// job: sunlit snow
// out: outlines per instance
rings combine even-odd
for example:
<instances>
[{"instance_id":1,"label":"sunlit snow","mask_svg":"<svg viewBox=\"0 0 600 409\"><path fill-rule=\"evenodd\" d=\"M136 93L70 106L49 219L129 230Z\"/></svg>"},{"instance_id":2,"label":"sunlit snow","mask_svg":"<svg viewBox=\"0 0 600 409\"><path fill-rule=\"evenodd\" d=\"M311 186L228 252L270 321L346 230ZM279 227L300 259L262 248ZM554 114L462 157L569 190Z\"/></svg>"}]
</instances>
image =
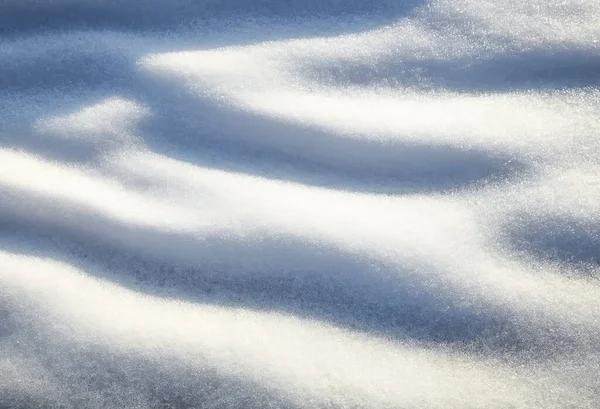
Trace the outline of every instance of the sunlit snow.
<instances>
[{"instance_id":1,"label":"sunlit snow","mask_svg":"<svg viewBox=\"0 0 600 409\"><path fill-rule=\"evenodd\" d=\"M121 0L0 0L0 409L65 408L458 408L599 408L600 401L600 3L596 0L210 0L195 1Z\"/></svg>"}]
</instances>

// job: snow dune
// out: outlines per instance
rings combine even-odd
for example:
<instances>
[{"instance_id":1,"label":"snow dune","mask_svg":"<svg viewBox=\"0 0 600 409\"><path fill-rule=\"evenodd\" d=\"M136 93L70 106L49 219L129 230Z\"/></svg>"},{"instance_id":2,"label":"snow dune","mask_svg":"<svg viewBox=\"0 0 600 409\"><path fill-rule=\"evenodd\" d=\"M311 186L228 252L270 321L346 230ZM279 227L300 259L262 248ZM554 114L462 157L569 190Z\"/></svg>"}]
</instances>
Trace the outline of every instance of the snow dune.
<instances>
[{"instance_id":1,"label":"snow dune","mask_svg":"<svg viewBox=\"0 0 600 409\"><path fill-rule=\"evenodd\" d=\"M0 3L0 408L598 408L600 397L600 115L600 6L596 0L549 1L475 0L352 1L274 0L256 1L8 0Z\"/></svg>"}]
</instances>

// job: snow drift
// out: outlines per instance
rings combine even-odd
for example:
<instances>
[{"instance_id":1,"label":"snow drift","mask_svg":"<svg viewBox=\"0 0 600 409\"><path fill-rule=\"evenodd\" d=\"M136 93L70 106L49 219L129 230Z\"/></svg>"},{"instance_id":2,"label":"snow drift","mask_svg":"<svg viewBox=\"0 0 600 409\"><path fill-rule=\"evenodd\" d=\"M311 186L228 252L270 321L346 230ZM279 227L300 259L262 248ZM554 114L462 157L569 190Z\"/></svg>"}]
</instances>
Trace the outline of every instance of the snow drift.
<instances>
[{"instance_id":1,"label":"snow drift","mask_svg":"<svg viewBox=\"0 0 600 409\"><path fill-rule=\"evenodd\" d=\"M600 400L600 152L600 5L596 0L550 1L475 0L381 1L258 1L8 0L0 3L0 408L595 408Z\"/></svg>"}]
</instances>

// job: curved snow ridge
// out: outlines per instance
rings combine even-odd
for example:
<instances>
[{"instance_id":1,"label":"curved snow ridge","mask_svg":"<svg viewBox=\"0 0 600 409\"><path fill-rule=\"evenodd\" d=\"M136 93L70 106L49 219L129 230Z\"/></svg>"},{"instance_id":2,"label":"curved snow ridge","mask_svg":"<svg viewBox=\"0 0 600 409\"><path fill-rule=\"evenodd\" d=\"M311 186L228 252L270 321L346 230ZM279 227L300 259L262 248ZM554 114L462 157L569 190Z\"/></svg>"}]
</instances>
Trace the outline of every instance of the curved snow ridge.
<instances>
[{"instance_id":1,"label":"curved snow ridge","mask_svg":"<svg viewBox=\"0 0 600 409\"><path fill-rule=\"evenodd\" d=\"M0 374L0 407L189 408L596 408L600 395L596 379L600 366L600 90L600 8L595 0L514 2L485 0L381 2L289 1L242 2L62 1L7 1L0 8Z\"/></svg>"},{"instance_id":2,"label":"curved snow ridge","mask_svg":"<svg viewBox=\"0 0 600 409\"><path fill-rule=\"evenodd\" d=\"M57 328L42 321L33 330L41 336L60 337L68 336L76 348L106 348L143 359L147 354L171 356L182 361L178 364L204 370L212 367L219 376L234 374L253 380L259 388L276 390L298 405L307 400L318 404L403 406L407 404L434 407L450 404L465 404L469 407L477 407L490 399L499 405L517 405L529 400L560 408L559 400L568 396L571 402L585 403L589 397L569 396L569 391L551 381L545 384L543 375L484 360L479 362L470 357L408 345L404 345L348 333L328 326L270 313L255 313L243 310L196 305L145 297L111 284L93 279L67 265L46 260L3 253L1 257L2 279L8 302L29 307L15 310L15 314L61 321L63 326ZM523 379L537 380L536 391L525 386ZM256 342L258 338L269 340L269 349ZM543 389L549 391L543 401L537 400ZM292 393L287 389L294 384ZM468 402L475 395L475 402Z\"/></svg>"}]
</instances>

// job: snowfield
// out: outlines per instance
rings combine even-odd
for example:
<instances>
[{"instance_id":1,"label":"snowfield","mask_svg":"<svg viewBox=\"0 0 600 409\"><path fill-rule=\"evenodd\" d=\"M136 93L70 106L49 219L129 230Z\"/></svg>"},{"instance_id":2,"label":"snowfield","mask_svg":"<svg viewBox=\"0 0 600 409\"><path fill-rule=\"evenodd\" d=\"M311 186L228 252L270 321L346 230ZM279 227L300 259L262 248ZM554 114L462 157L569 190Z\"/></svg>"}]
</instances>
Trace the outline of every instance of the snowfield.
<instances>
[{"instance_id":1,"label":"snowfield","mask_svg":"<svg viewBox=\"0 0 600 409\"><path fill-rule=\"evenodd\" d=\"M285 408L594 409L600 406L600 2L596 0L172 0L0 0L0 409L85 408Z\"/></svg>"}]
</instances>

